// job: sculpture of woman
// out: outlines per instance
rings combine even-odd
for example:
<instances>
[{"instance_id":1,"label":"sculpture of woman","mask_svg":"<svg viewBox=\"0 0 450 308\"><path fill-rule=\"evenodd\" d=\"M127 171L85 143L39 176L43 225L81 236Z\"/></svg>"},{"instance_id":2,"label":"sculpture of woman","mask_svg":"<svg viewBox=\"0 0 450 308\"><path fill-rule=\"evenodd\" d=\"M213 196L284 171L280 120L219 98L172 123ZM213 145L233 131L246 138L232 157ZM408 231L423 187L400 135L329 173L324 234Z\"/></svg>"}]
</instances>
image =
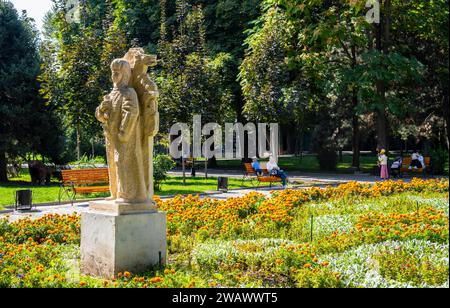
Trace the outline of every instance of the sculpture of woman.
<instances>
[{"instance_id":1,"label":"sculpture of woman","mask_svg":"<svg viewBox=\"0 0 450 308\"><path fill-rule=\"evenodd\" d=\"M146 191L141 146L142 139L140 125L141 118L138 97L136 92L129 84L131 76L131 68L129 62L123 59L116 59L111 63L112 77L114 87L112 91L109 95L105 96L103 101L96 111L96 118L103 124L106 140L106 149L110 180L110 187L111 197L107 199L119 204L150 203L148 192Z\"/></svg>"}]
</instances>

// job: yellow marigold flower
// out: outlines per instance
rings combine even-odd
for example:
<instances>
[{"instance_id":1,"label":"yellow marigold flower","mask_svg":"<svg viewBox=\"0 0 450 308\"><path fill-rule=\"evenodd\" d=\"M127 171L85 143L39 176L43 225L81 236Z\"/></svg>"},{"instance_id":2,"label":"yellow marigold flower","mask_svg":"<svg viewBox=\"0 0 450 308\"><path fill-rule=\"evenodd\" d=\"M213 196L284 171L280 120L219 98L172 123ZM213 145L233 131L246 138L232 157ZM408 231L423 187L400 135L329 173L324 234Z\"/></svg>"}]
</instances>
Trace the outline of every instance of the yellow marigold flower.
<instances>
[{"instance_id":1,"label":"yellow marigold flower","mask_svg":"<svg viewBox=\"0 0 450 308\"><path fill-rule=\"evenodd\" d=\"M311 268L311 264L307 263L302 267L307 268Z\"/></svg>"},{"instance_id":2,"label":"yellow marigold flower","mask_svg":"<svg viewBox=\"0 0 450 308\"><path fill-rule=\"evenodd\" d=\"M86 286L88 284L84 281L80 281L79 285L82 287Z\"/></svg>"}]
</instances>

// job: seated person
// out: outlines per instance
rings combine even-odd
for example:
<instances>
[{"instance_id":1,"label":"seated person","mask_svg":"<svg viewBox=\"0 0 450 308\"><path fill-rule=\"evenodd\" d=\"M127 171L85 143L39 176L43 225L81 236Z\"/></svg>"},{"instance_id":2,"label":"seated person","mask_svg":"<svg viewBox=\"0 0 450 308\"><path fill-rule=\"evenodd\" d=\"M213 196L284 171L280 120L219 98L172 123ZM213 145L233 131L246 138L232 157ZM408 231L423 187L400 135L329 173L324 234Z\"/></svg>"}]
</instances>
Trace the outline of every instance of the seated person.
<instances>
[{"instance_id":1,"label":"seated person","mask_svg":"<svg viewBox=\"0 0 450 308\"><path fill-rule=\"evenodd\" d=\"M425 160L424 162L424 158L420 153L418 159L423 169L427 168L426 167Z\"/></svg>"},{"instance_id":2,"label":"seated person","mask_svg":"<svg viewBox=\"0 0 450 308\"><path fill-rule=\"evenodd\" d=\"M281 178L283 187L284 188L286 187L287 177L283 170L280 169L275 160L273 156L271 154L269 161L266 166L269 173L269 175L277 176L277 177Z\"/></svg>"},{"instance_id":3,"label":"seated person","mask_svg":"<svg viewBox=\"0 0 450 308\"><path fill-rule=\"evenodd\" d=\"M403 160L402 156L398 156L392 164L391 167L391 175L395 177L400 177L401 175L401 173L400 173L403 161Z\"/></svg>"},{"instance_id":4,"label":"seated person","mask_svg":"<svg viewBox=\"0 0 450 308\"><path fill-rule=\"evenodd\" d=\"M258 159L255 157L254 156L253 160L252 164L251 164L253 168L258 176L262 176L263 174L263 172L259 162L258 163Z\"/></svg>"},{"instance_id":5,"label":"seated person","mask_svg":"<svg viewBox=\"0 0 450 308\"><path fill-rule=\"evenodd\" d=\"M410 169L415 168L413 169L423 168L423 165L421 161L420 157L422 157L422 161L423 161L423 157L420 155L418 151L415 151L411 156L411 162L409 168Z\"/></svg>"}]
</instances>

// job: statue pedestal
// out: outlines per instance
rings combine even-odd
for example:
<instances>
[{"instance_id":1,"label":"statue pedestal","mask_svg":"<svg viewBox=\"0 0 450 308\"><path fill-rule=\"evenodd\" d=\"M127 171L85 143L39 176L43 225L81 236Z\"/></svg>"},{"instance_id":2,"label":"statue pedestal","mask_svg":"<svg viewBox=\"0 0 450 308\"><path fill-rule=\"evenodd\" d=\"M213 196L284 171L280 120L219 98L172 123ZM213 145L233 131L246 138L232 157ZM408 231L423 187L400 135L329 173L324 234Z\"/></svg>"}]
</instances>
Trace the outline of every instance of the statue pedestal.
<instances>
[{"instance_id":1,"label":"statue pedestal","mask_svg":"<svg viewBox=\"0 0 450 308\"><path fill-rule=\"evenodd\" d=\"M81 220L81 268L83 274L97 276L110 280L120 272L128 271L134 273L143 272L156 265L164 265L166 261L166 213L157 211L148 205L118 205L110 201L102 201L98 202L91 202L89 212L83 213Z\"/></svg>"}]
</instances>

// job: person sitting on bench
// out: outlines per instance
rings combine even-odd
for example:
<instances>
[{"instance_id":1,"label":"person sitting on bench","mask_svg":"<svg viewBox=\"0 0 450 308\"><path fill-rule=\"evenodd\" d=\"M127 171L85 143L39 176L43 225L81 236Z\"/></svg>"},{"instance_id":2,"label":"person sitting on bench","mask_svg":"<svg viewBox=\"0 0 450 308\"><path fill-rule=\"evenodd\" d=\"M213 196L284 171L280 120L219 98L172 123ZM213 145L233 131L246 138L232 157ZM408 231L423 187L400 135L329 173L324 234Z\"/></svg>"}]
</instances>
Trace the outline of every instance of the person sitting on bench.
<instances>
[{"instance_id":1,"label":"person sitting on bench","mask_svg":"<svg viewBox=\"0 0 450 308\"><path fill-rule=\"evenodd\" d=\"M418 151L414 151L414 152L411 156L411 162L409 167L410 171L412 168L416 169L420 169L424 167L424 161L423 157Z\"/></svg>"},{"instance_id":2,"label":"person sitting on bench","mask_svg":"<svg viewBox=\"0 0 450 308\"><path fill-rule=\"evenodd\" d=\"M391 175L395 177L400 177L401 175L401 169L403 161L403 157L402 156L398 156L392 164L391 167Z\"/></svg>"},{"instance_id":3,"label":"person sitting on bench","mask_svg":"<svg viewBox=\"0 0 450 308\"><path fill-rule=\"evenodd\" d=\"M254 156L252 166L258 176L262 176L263 174L262 168L261 167L259 163L257 158L255 157Z\"/></svg>"},{"instance_id":4,"label":"person sitting on bench","mask_svg":"<svg viewBox=\"0 0 450 308\"><path fill-rule=\"evenodd\" d=\"M266 166L269 173L271 175L281 178L282 182L283 188L286 188L286 183L287 177L283 170L280 169L275 160L273 156L271 154L269 161Z\"/></svg>"}]
</instances>

